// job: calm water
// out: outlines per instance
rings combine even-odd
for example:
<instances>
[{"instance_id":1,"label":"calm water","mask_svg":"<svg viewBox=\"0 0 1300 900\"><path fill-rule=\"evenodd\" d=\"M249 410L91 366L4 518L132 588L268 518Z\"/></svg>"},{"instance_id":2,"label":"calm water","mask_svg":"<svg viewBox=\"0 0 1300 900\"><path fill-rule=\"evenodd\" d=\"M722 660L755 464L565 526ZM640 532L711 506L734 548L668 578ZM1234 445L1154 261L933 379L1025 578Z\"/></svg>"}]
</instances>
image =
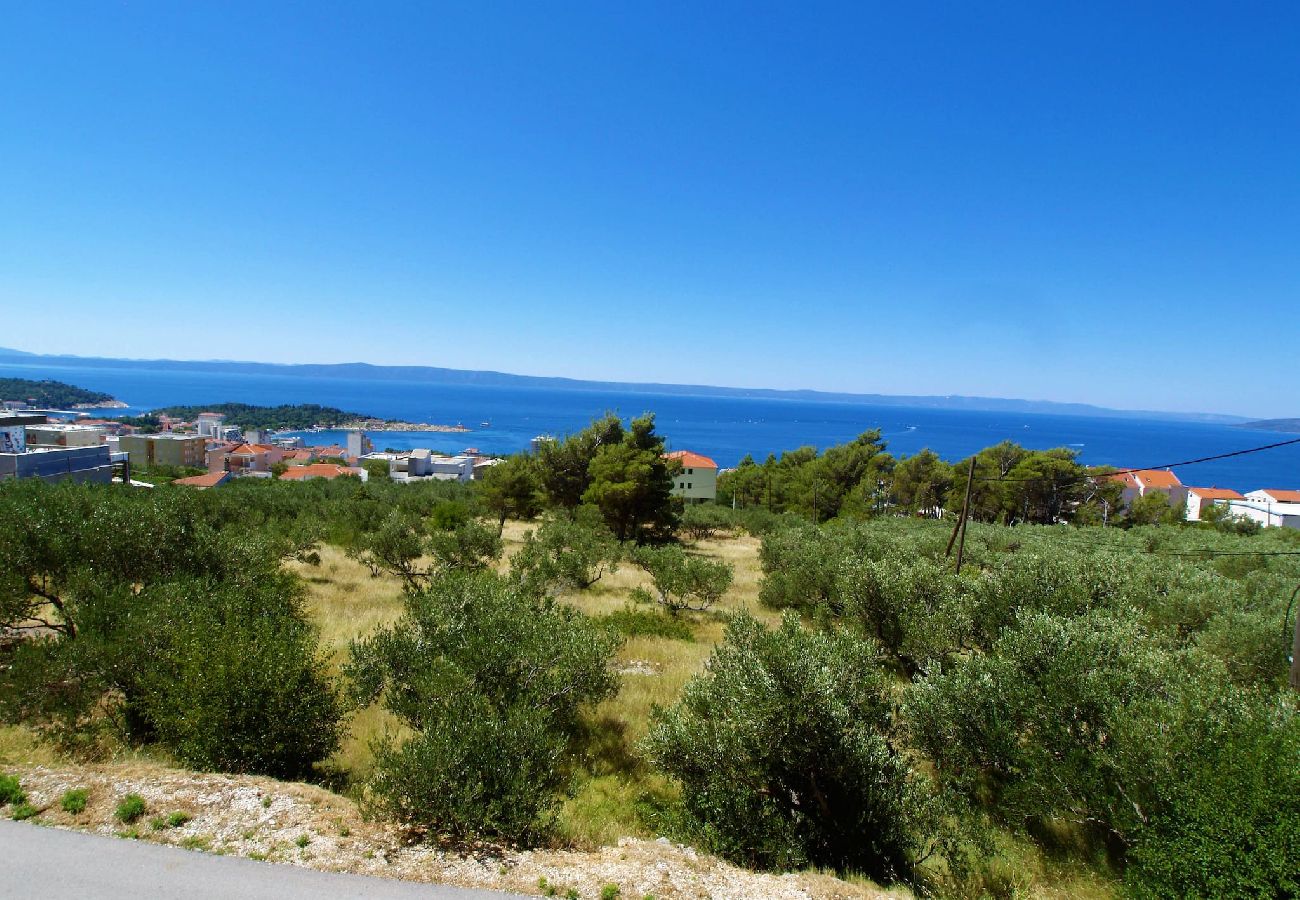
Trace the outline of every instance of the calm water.
<instances>
[{"instance_id":1,"label":"calm water","mask_svg":"<svg viewBox=\"0 0 1300 900\"><path fill-rule=\"evenodd\" d=\"M139 410L174 404L202 404L229 401L256 404L317 403L393 419L444 424L462 423L473 430L466 434L381 432L370 435L377 448L428 447L450 453L472 446L489 453L509 453L526 447L534 435L571 433L608 409L628 417L652 410L671 448L696 450L730 467L748 453L760 462L769 453L810 445L822 448L845 441L870 428L880 428L892 453L909 455L927 447L952 461L1007 438L1039 450L1065 445L1079 451L1083 463L1121 466L1151 466L1272 443L1292 436L1207 424L1016 413L958 411L874 406L847 403L473 386L446 386L409 382L120 368L0 364L0 376L51 378L112 394ZM1184 484L1230 486L1244 491L1262 487L1300 487L1300 444L1238 458L1179 469ZM341 443L341 432L307 434L309 443Z\"/></svg>"}]
</instances>

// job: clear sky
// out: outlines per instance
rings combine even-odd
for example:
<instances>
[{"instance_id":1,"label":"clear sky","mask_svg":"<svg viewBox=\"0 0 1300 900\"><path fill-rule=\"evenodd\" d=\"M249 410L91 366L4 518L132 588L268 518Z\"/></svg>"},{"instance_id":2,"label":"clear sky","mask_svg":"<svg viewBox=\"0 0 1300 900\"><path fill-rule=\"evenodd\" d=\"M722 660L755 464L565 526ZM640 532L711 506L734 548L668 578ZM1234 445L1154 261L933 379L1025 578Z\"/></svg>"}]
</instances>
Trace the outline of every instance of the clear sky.
<instances>
[{"instance_id":1,"label":"clear sky","mask_svg":"<svg viewBox=\"0 0 1300 900\"><path fill-rule=\"evenodd\" d=\"M114 2L6 4L0 29L0 347L87 355L443 365L544 375L893 393L975 394L1261 415L1300 415L1300 3L538 3Z\"/></svg>"}]
</instances>

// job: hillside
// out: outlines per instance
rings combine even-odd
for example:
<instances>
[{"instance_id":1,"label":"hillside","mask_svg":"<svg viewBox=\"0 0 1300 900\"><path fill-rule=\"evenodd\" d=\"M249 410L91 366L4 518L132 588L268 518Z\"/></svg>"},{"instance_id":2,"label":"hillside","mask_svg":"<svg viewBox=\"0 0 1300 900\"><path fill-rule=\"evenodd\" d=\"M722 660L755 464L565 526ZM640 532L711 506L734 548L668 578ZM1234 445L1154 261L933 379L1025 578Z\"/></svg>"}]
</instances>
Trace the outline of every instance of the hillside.
<instances>
[{"instance_id":1,"label":"hillside","mask_svg":"<svg viewBox=\"0 0 1300 900\"><path fill-rule=\"evenodd\" d=\"M1278 418L1241 423L1238 427L1256 430L1289 433L1300 433L1300 418Z\"/></svg>"},{"instance_id":2,"label":"hillside","mask_svg":"<svg viewBox=\"0 0 1300 900\"><path fill-rule=\"evenodd\" d=\"M55 380L33 380L18 378L0 378L0 401L23 401L41 408L66 408L89 405L112 405L118 403L111 394L89 390Z\"/></svg>"},{"instance_id":3,"label":"hillside","mask_svg":"<svg viewBox=\"0 0 1300 900\"><path fill-rule=\"evenodd\" d=\"M191 421L204 411L216 412L225 416L225 424L245 429L290 430L311 428L315 426L334 427L347 423L370 418L362 414L316 404L286 404L268 407L230 402L197 406L178 405L160 408L152 411L154 415L160 414Z\"/></svg>"}]
</instances>

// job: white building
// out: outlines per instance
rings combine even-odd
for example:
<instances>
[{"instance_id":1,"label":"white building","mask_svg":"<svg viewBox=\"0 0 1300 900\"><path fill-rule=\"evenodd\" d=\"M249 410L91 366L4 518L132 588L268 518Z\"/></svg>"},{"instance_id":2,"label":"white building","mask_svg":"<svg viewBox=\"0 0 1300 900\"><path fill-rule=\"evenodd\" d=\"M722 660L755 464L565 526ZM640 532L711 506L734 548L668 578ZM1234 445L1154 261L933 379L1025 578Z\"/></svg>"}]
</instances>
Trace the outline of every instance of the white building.
<instances>
[{"instance_id":1,"label":"white building","mask_svg":"<svg viewBox=\"0 0 1300 900\"><path fill-rule=\"evenodd\" d=\"M196 419L197 433L203 437L213 439L220 439L225 417L219 413L208 411L199 414Z\"/></svg>"},{"instance_id":2,"label":"white building","mask_svg":"<svg viewBox=\"0 0 1300 900\"><path fill-rule=\"evenodd\" d=\"M1188 487L1186 498L1186 511L1185 520L1190 521L1200 521L1202 511L1213 505L1223 505L1233 501L1245 500L1242 494L1234 490L1214 487L1205 488L1193 487Z\"/></svg>"},{"instance_id":3,"label":"white building","mask_svg":"<svg viewBox=\"0 0 1300 900\"><path fill-rule=\"evenodd\" d=\"M664 454L665 459L679 461L681 468L674 480L672 495L683 498L686 502L703 502L716 500L718 465L710 458L690 451L682 450Z\"/></svg>"},{"instance_id":4,"label":"white building","mask_svg":"<svg viewBox=\"0 0 1300 900\"><path fill-rule=\"evenodd\" d=\"M1300 490L1270 489L1260 489L1246 494L1242 501L1229 501L1229 506L1234 514L1254 521L1265 527L1283 527L1300 529Z\"/></svg>"},{"instance_id":5,"label":"white building","mask_svg":"<svg viewBox=\"0 0 1300 900\"><path fill-rule=\"evenodd\" d=\"M1130 506L1135 499L1151 493L1162 493L1170 507L1182 507L1186 504L1187 489L1173 472L1168 470L1136 470L1115 474L1110 477L1124 485L1121 501L1124 506Z\"/></svg>"}]
</instances>

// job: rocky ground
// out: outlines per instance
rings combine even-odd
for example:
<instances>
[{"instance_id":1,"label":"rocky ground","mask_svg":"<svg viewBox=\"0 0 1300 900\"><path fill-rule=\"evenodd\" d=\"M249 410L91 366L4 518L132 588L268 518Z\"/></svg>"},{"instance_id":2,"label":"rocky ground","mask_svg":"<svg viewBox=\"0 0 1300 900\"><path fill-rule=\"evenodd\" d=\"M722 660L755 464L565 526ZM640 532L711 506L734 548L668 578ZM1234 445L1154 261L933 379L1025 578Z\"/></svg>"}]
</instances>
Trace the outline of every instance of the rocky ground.
<instances>
[{"instance_id":1,"label":"rocky ground","mask_svg":"<svg viewBox=\"0 0 1300 900\"><path fill-rule=\"evenodd\" d=\"M128 763L97 766L11 768L39 813L33 820L42 824L320 869L560 897L599 898L616 885L619 898L667 900L715 898L719 900L820 900L895 897L899 895L817 874L768 875L750 872L665 840L622 839L617 846L591 851L555 850L515 851L492 847L453 849L411 843L395 828L364 820L354 802L317 787L256 777L201 774L141 764ZM132 824L121 823L113 816L118 803L131 792L144 798L147 812ZM61 810L59 800L65 792L78 787L90 791L86 809L76 816Z\"/></svg>"}]
</instances>

